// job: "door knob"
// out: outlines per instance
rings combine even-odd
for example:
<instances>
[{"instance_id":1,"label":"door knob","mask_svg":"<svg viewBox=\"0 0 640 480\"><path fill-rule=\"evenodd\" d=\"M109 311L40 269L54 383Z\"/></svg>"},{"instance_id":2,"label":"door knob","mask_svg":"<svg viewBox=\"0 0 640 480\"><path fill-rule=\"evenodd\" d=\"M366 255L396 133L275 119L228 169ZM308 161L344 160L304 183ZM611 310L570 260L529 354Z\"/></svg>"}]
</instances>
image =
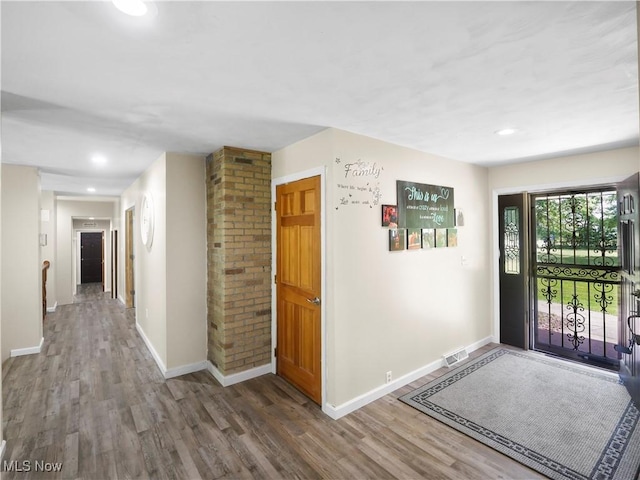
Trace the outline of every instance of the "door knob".
<instances>
[{"instance_id":1,"label":"door knob","mask_svg":"<svg viewBox=\"0 0 640 480\"><path fill-rule=\"evenodd\" d=\"M320 306L321 302L320 298L316 297L312 299L309 299L308 297L307 302L312 304Z\"/></svg>"}]
</instances>

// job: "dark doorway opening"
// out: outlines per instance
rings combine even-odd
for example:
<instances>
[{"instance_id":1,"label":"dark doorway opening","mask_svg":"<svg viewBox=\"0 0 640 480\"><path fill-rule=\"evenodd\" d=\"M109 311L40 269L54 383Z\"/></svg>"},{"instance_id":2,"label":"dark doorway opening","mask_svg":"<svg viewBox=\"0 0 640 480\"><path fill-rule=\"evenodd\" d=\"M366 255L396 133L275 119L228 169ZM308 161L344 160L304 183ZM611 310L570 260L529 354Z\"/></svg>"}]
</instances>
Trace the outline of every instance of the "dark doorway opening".
<instances>
[{"instance_id":1,"label":"dark doorway opening","mask_svg":"<svg viewBox=\"0 0 640 480\"><path fill-rule=\"evenodd\" d=\"M103 269L103 259L104 255L103 236L103 232L81 232L81 284L92 283L103 283L104 272Z\"/></svg>"}]
</instances>

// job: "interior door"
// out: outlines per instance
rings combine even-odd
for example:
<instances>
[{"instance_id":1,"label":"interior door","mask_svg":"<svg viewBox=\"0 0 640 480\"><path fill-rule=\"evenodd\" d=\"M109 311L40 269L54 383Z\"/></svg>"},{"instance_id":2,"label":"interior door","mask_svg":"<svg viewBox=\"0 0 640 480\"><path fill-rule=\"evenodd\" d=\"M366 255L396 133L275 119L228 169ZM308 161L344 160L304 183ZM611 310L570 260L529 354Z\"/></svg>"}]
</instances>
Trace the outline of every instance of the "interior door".
<instances>
[{"instance_id":1,"label":"interior door","mask_svg":"<svg viewBox=\"0 0 640 480\"><path fill-rule=\"evenodd\" d=\"M322 402L321 373L321 242L320 226L321 186L320 177L317 176L278 186L276 190L277 248L276 282L277 298L277 346L276 351L277 373L295 386L318 404Z\"/></svg>"},{"instance_id":2,"label":"interior door","mask_svg":"<svg viewBox=\"0 0 640 480\"><path fill-rule=\"evenodd\" d=\"M635 342L630 329L640 336L640 321L638 317L640 310L640 299L635 294L640 287L640 219L638 211L640 195L639 173L618 184L619 228L621 271L621 302L619 332L620 342L618 350L621 356L620 371L620 376L636 405L640 407L640 344Z\"/></svg>"},{"instance_id":3,"label":"interior door","mask_svg":"<svg viewBox=\"0 0 640 480\"><path fill-rule=\"evenodd\" d=\"M81 232L81 284L92 283L102 283L103 279L103 232Z\"/></svg>"},{"instance_id":4,"label":"interior door","mask_svg":"<svg viewBox=\"0 0 640 480\"><path fill-rule=\"evenodd\" d=\"M135 304L134 273L134 246L133 239L134 209L131 208L125 211L125 280L126 308L133 308Z\"/></svg>"},{"instance_id":5,"label":"interior door","mask_svg":"<svg viewBox=\"0 0 640 480\"><path fill-rule=\"evenodd\" d=\"M527 228L525 220L526 216L525 205L525 193L520 194L498 196L499 221L499 246L500 250L499 271L500 323L500 342L506 344L526 349L528 344L528 335L527 326L528 310L526 252L526 236Z\"/></svg>"},{"instance_id":6,"label":"interior door","mask_svg":"<svg viewBox=\"0 0 640 480\"><path fill-rule=\"evenodd\" d=\"M117 229L111 232L111 245L112 249L111 254L112 269L111 274L111 282L112 298L117 299L118 297L118 233Z\"/></svg>"}]
</instances>

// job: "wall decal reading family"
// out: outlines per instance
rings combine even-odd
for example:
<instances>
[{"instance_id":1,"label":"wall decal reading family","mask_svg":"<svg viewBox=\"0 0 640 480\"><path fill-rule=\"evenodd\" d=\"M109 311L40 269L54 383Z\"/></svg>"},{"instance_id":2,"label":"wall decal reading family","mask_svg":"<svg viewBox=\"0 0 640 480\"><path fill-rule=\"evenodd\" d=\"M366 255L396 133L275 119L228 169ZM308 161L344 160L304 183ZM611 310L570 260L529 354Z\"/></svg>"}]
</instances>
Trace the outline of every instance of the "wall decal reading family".
<instances>
[{"instance_id":1,"label":"wall decal reading family","mask_svg":"<svg viewBox=\"0 0 640 480\"><path fill-rule=\"evenodd\" d=\"M342 169L345 179L337 183L336 193L337 195L337 204L334 209L338 210L342 207L359 206L371 208L379 204L382 195L379 181L373 181L379 179L384 169L375 162L367 162L359 159L355 162L345 163L343 164L340 158L336 156L335 161L336 168Z\"/></svg>"},{"instance_id":2,"label":"wall decal reading family","mask_svg":"<svg viewBox=\"0 0 640 480\"><path fill-rule=\"evenodd\" d=\"M350 174L353 177L372 177L377 179L381 172L382 168L377 166L376 162L372 163L366 162L359 160L354 163L348 163L344 165L345 174L345 178L348 178Z\"/></svg>"}]
</instances>

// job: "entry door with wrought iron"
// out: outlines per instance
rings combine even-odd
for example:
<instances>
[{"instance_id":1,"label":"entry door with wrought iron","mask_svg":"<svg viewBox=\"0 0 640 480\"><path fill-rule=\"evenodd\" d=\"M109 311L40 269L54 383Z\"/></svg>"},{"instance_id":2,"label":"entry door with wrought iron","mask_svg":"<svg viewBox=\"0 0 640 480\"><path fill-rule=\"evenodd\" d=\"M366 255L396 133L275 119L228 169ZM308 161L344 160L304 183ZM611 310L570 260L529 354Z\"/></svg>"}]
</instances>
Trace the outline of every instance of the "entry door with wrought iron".
<instances>
[{"instance_id":1,"label":"entry door with wrought iron","mask_svg":"<svg viewBox=\"0 0 640 480\"><path fill-rule=\"evenodd\" d=\"M621 360L620 376L636 404L640 407L640 238L640 217L639 213L640 203L640 186L639 175L635 174L618 185L619 232L621 247L621 293L620 340L617 350L620 354Z\"/></svg>"},{"instance_id":2,"label":"entry door with wrought iron","mask_svg":"<svg viewBox=\"0 0 640 480\"><path fill-rule=\"evenodd\" d=\"M532 222L533 280L532 284L533 318L531 332L532 348L616 370L619 362L618 355L614 348L618 341L618 306L619 302L620 266L618 251L618 221L616 188L599 188L601 189L531 195Z\"/></svg>"}]
</instances>

